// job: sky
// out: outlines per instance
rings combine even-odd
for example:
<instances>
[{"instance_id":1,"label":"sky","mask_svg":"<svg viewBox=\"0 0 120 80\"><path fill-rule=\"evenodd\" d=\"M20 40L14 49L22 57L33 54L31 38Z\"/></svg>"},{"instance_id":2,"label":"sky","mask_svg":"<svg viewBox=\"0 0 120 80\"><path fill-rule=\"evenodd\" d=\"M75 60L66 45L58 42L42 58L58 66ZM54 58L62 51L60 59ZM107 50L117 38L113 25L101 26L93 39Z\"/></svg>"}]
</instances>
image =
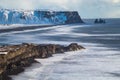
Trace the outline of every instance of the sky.
<instances>
[{"instance_id":1,"label":"sky","mask_svg":"<svg viewBox=\"0 0 120 80\"><path fill-rule=\"evenodd\" d=\"M84 18L120 18L120 0L0 0L0 8L5 9L31 9L29 10L33 9L32 10L36 9L49 10L63 10L78 11L81 17Z\"/></svg>"}]
</instances>

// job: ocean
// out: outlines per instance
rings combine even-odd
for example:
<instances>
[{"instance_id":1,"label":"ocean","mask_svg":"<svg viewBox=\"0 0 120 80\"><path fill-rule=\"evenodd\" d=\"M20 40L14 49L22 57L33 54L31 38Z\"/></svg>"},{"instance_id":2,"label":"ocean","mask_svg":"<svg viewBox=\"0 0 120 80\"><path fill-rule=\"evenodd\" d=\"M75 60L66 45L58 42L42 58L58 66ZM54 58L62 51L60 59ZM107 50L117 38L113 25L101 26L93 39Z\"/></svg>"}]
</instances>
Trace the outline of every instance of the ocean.
<instances>
[{"instance_id":1,"label":"ocean","mask_svg":"<svg viewBox=\"0 0 120 80\"><path fill-rule=\"evenodd\" d=\"M25 69L25 72L23 72L17 75L12 75L13 80L120 80L120 24L93 24L81 25L77 24L71 25L73 24L69 25L65 25L42 28L32 30L18 31L14 31L7 33L1 33L0 36L0 45L18 44L23 43L39 43L39 44L43 43L48 44L48 43L55 44L53 43L58 44L67 45L74 42L78 43L86 48L85 50L69 52L67 52L64 54L56 54L49 58L45 59L36 59L37 61L41 63L42 64L36 63L32 65L32 66Z\"/></svg>"}]
</instances>

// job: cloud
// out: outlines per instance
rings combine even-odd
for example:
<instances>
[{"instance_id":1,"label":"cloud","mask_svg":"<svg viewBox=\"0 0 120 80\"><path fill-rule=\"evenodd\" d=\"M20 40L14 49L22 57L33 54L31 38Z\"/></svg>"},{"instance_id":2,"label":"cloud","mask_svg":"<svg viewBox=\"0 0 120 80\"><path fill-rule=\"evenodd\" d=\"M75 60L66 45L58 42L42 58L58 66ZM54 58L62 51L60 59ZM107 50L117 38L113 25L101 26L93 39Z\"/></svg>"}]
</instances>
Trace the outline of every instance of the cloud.
<instances>
[{"instance_id":1,"label":"cloud","mask_svg":"<svg viewBox=\"0 0 120 80\"><path fill-rule=\"evenodd\" d=\"M112 0L113 3L119 3L119 0Z\"/></svg>"},{"instance_id":2,"label":"cloud","mask_svg":"<svg viewBox=\"0 0 120 80\"><path fill-rule=\"evenodd\" d=\"M42 9L57 10L75 10L79 11L79 12L81 16L86 18L89 17L89 18L92 17L90 18L95 17L110 17L110 16L107 15L110 14L111 14L111 18L112 17L120 17L120 15L118 15L119 14L120 4L120 0L0 0L0 8L15 9ZM115 15L117 14L117 16Z\"/></svg>"},{"instance_id":3,"label":"cloud","mask_svg":"<svg viewBox=\"0 0 120 80\"><path fill-rule=\"evenodd\" d=\"M37 9L35 8L40 9L42 8L47 9L51 9L51 7L57 8L59 11L59 8L62 9L60 8L64 9L62 8L66 9L70 9L71 5L72 7L76 6L76 3L80 3L82 1L80 0L81 1L77 0L0 0L0 5L3 9L4 8L10 9L8 8L12 9L10 8L17 9Z\"/></svg>"},{"instance_id":4,"label":"cloud","mask_svg":"<svg viewBox=\"0 0 120 80\"><path fill-rule=\"evenodd\" d=\"M0 0L0 5L2 8L13 9L27 9L34 8L34 3L33 5L32 0L9 0L11 1L7 0Z\"/></svg>"}]
</instances>

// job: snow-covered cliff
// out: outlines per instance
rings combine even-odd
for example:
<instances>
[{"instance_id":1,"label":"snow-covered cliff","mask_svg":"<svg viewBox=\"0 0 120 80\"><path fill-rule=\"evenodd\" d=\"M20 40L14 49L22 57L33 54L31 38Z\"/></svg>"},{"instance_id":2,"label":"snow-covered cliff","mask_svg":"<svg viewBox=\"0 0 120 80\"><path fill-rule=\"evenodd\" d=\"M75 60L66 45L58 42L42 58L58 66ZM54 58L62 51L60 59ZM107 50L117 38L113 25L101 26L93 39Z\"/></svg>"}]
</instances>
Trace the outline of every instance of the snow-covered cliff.
<instances>
[{"instance_id":1,"label":"snow-covered cliff","mask_svg":"<svg viewBox=\"0 0 120 80\"><path fill-rule=\"evenodd\" d=\"M31 10L7 10L1 9L0 12L0 24L50 24L48 23L52 24L50 23L55 24L64 24L77 23L81 23L83 22L80 17L77 11L47 11L33 10L35 11Z\"/></svg>"}]
</instances>

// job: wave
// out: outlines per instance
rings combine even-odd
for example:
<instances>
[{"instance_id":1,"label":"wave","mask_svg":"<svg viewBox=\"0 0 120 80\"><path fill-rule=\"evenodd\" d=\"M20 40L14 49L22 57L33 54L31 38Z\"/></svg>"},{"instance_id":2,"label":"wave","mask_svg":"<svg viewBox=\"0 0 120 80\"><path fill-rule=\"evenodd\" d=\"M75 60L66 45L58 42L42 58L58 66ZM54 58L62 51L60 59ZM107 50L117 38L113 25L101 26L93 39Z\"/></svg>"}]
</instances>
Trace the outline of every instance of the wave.
<instances>
[{"instance_id":1,"label":"wave","mask_svg":"<svg viewBox=\"0 0 120 80\"><path fill-rule=\"evenodd\" d=\"M116 74L120 74L116 71L119 71L119 66L120 68L119 61L120 60L119 58L120 56L119 51L114 50L115 47L112 45L108 47L105 47L105 45L110 44L108 40L114 40L114 42L112 44L119 45L116 41L116 37L115 39L113 36L117 37L120 36L120 34L118 33L113 33L100 34L99 30L98 29L97 34L86 33L83 31L84 32L79 31L84 27L90 27L90 25L65 25L61 26L54 26L52 27L40 28L32 30L19 31L15 31L5 34L8 34L6 40L13 39L14 39L13 42L20 42L25 41L29 42L42 43L46 43L44 44L51 43L56 44L67 45L73 42L79 43L80 44L86 48L86 50L74 52L68 52L64 54L56 54L52 57L47 59L36 59L37 61L41 63L41 64L38 63L24 70L26 71L16 76L12 76L13 80L59 80L57 79L64 80L88 80L88 79L95 80L109 80L107 79L114 80L119 80L117 76L113 77L115 73ZM73 31L75 30L79 30L77 32ZM12 42L7 41L10 43ZM0 34L3 35L3 34L4 33ZM93 42L93 43L91 42L92 40ZM18 38L16 39L13 38ZM103 44L102 42L103 40Z\"/></svg>"},{"instance_id":2,"label":"wave","mask_svg":"<svg viewBox=\"0 0 120 80\"><path fill-rule=\"evenodd\" d=\"M119 56L117 56L117 54L120 55L118 51L112 51L111 48L103 47L99 47L97 46L102 46L101 44L83 43L82 45L86 47L86 50L71 52L67 52L64 54L56 54L52 57L47 59L36 59L37 61L41 63L42 64L33 64L33 66L25 70L26 71L16 76L12 76L13 80L56 80L56 78L63 80L67 78L67 79L74 80L74 79L78 80L82 78L82 80L85 80L91 77L91 79L92 79L98 75L102 77L103 77L104 80L107 80L103 75L110 77L110 75L108 75L104 72L110 71L109 72L115 71L114 70L119 68L117 67L119 62L111 63L118 59L119 61ZM106 64L110 66L108 66L106 68ZM69 75L71 75L70 77L66 77ZM100 79L94 78L97 80L99 80ZM89 70L93 70L94 71L89 71ZM75 76L79 76L80 77L75 77ZM104 68L101 67L104 66ZM115 66L116 64L116 68ZM82 71L82 75L81 73ZM63 76L65 77L62 77Z\"/></svg>"},{"instance_id":3,"label":"wave","mask_svg":"<svg viewBox=\"0 0 120 80\"><path fill-rule=\"evenodd\" d=\"M57 62L61 61L66 58L69 57L79 54L79 53L83 51L76 51L74 52L66 52L63 54L64 53L58 54L54 54L53 57L52 57L45 59L34 59L39 62L40 62L40 64L36 63L38 64L32 64L34 65L28 68L24 70L26 71L22 73L16 76L17 75L13 76L10 76L14 79L12 80L39 80L40 78L39 77L39 73L43 72L46 68L47 67L50 65L51 65Z\"/></svg>"}]
</instances>

